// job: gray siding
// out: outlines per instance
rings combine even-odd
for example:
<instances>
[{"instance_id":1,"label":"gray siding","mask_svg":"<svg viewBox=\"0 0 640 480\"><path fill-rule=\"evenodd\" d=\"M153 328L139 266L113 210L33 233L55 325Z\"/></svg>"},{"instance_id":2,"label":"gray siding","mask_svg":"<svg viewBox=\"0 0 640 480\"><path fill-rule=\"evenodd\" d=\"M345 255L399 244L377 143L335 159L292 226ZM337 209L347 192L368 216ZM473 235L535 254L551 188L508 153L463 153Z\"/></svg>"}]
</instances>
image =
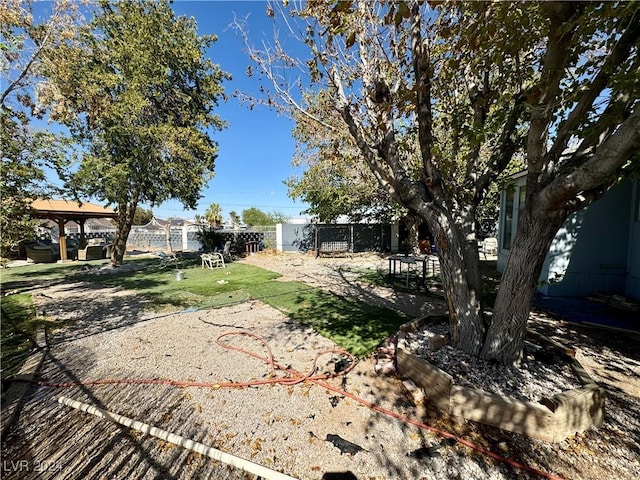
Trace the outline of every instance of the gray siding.
<instances>
[{"instance_id":1,"label":"gray siding","mask_svg":"<svg viewBox=\"0 0 640 480\"><path fill-rule=\"evenodd\" d=\"M585 296L595 291L601 292L623 294L625 290L625 283L630 237L629 224L632 186L630 182L624 182L609 191L598 201L569 218L556 236L550 250L547 263L548 267L544 280L548 281L545 294L557 296ZM559 279L563 280L559 283L555 283Z\"/></svg>"},{"instance_id":2,"label":"gray siding","mask_svg":"<svg viewBox=\"0 0 640 480\"><path fill-rule=\"evenodd\" d=\"M594 292L613 293L640 299L640 181L626 180L609 190L602 198L585 209L570 216L556 235L546 259L540 278L539 292L551 296L585 296ZM501 248L497 265L499 271L503 271L507 263L509 251ZM504 197L500 217L504 215Z\"/></svg>"},{"instance_id":3,"label":"gray siding","mask_svg":"<svg viewBox=\"0 0 640 480\"><path fill-rule=\"evenodd\" d=\"M635 180L633 190L632 217L630 223L630 233L629 252L628 271L627 275L625 295L640 300L640 180Z\"/></svg>"}]
</instances>

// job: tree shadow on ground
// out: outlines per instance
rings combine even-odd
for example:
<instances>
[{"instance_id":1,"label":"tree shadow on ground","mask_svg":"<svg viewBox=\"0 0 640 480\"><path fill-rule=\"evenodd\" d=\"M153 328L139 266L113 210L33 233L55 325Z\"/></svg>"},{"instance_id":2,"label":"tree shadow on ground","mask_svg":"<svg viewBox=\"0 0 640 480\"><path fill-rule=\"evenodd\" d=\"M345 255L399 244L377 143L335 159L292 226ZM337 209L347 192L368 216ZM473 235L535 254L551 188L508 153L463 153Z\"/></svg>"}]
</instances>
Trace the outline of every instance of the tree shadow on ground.
<instances>
[{"instance_id":1,"label":"tree shadow on ground","mask_svg":"<svg viewBox=\"0 0 640 480\"><path fill-rule=\"evenodd\" d=\"M68 388L34 387L26 400L22 414L30 422L18 422L3 441L3 479L44 478L124 478L139 479L152 477L165 479L198 478L238 479L245 477L241 472L229 470L227 466L157 438L75 409L57 404L57 398L61 395L153 425L159 425L163 428L197 442L206 442L207 432L189 419L196 414L197 407L185 399L185 390L159 385L112 385L92 386L82 385L78 373L96 361L92 352L85 348L76 348L72 345L67 349L63 358L48 353L40 374L50 382L73 382L79 384Z\"/></svg>"},{"instance_id":2,"label":"tree shadow on ground","mask_svg":"<svg viewBox=\"0 0 640 480\"><path fill-rule=\"evenodd\" d=\"M607 386L607 412L604 426L574 436L556 444L552 444L492 427L452 417L437 410L434 405L428 402L424 409L416 409L402 399L398 400L398 392L378 390L370 395L377 395L376 405L390 403L399 409L408 411L408 415L420 418L426 423L471 441L483 448L525 465L535 465L539 470L575 476L577 471L587 476L615 472L624 476L624 467L615 464L611 469L601 461L595 466L583 456L583 452L593 451L598 453L600 459L606 459L609 450L602 445L618 445L625 451L638 456L638 433L639 403L625 392L615 387ZM557 339L569 347L591 348L591 355L605 366L606 370L631 375L638 372L637 341L613 341L611 346L599 345L591 331L577 336L575 331L568 331ZM438 451L451 462L451 457L460 456L460 445L452 445L424 430L417 432L414 426L401 423L401 427L406 433L407 438L419 438L421 443L427 446L443 446ZM493 271L496 262L485 262L483 273L483 298L488 304L494 299L500 275ZM359 288L358 282L349 282L358 299L371 302L380 301L368 290ZM499 467L508 476L516 475L522 479L523 471L501 463ZM370 421L370 432L379 430L381 422L388 421L376 413ZM481 456L477 463L478 468L484 469L497 463L493 460ZM426 461L433 467L433 475L445 468L437 464L440 460L436 457ZM411 471L417 475L424 475L427 471L423 460ZM387 462L390 474L399 474L406 465L393 465ZM470 472L449 472L449 478L467 478ZM615 351L615 355L597 355L602 346L606 350ZM384 464L387 460L381 448L378 460ZM552 334L557 327L550 328ZM416 461L408 457L407 462ZM403 292L399 292L396 296L401 296ZM530 478L538 478L535 474Z\"/></svg>"},{"instance_id":3,"label":"tree shadow on ground","mask_svg":"<svg viewBox=\"0 0 640 480\"><path fill-rule=\"evenodd\" d=\"M91 283L75 283L58 286L58 291L55 295L43 294L34 294L34 302L39 314L45 318L51 318L62 324L62 328L57 328L49 334L49 340L53 343L66 342L114 329L121 328L144 320L151 315L145 314L145 310L152 300L127 292ZM73 290L73 295L64 293Z\"/></svg>"},{"instance_id":4,"label":"tree shadow on ground","mask_svg":"<svg viewBox=\"0 0 640 480\"><path fill-rule=\"evenodd\" d=\"M398 379L375 377L372 372L356 371L349 375L342 385L348 392L352 383L349 376L354 375L368 375L365 389L354 393L369 400L376 406L388 408L471 441L492 451L548 471L553 467L554 473L572 477L597 478L604 476L624 478L624 473L600 463L596 470L589 470L590 452L598 453L598 458L607 454L604 444L619 445L625 455L638 453L639 412L638 402L622 391L613 390L607 399L607 406L614 414L608 413L603 428L575 436L557 445L553 445L471 422L464 422L440 413L428 402L423 409L414 407L405 394ZM378 463L385 466L390 478L400 478L399 473L409 470L412 478L482 478L495 473L493 460L473 453L465 447L445 441L445 437L375 412L371 410L364 438L350 438L353 442L365 444ZM440 456L421 458L406 457L405 461L392 461L385 451L384 430L401 428L406 442L406 454L419 447L441 446L437 451ZM135 470L127 470L139 458L137 454L131 455L126 448L104 442L104 438L87 433L88 444L82 444L79 448L94 455L112 455L116 449L116 465L121 465L131 478L137 478ZM330 311L337 307L352 315L352 304L344 306L337 293L323 295L303 306L296 314L305 313L320 318L328 315L327 326L346 327L341 321L331 317ZM574 338L580 344L592 338L587 334L583 337L570 330L561 335L556 331L557 327L553 322L549 327L549 334L571 347ZM597 342L591 347L594 357L603 362L611 359L615 352L627 352L627 346L607 347L612 353L606 355ZM377 294L349 279L354 291L375 306ZM124 395L105 395L98 399L106 405L129 404L132 396ZM142 401L136 408L145 408L143 412L132 412L153 418L155 411L164 411L158 403ZM506 478L530 478L521 472L501 465L500 469ZM281 329L309 329L300 318L295 321L284 321ZM614 364L611 373L629 373L630 364L622 360ZM40 445L45 437L37 437L22 431L30 445ZM457 469L457 459L464 459L467 466L471 458L473 470ZM154 393L153 398L170 398L162 390L140 387ZM158 445L145 439L144 446L155 455ZM113 319L102 325L102 329L118 328L119 322ZM288 292L302 303L307 301L301 292ZM137 319L132 306L127 319L133 323ZM61 430L60 442L72 443L73 439L64 436ZM171 464L185 466L185 460L181 457ZM196 472L205 478L208 469L203 467ZM91 314L97 316L101 310L97 303ZM87 357L78 351L78 361L88 361ZM31 414L40 416L39 407L32 407ZM100 427L98 423L91 423L91 430L99 431ZM106 312L116 313L116 303L111 307ZM156 469L147 462L142 462L152 472ZM140 399L147 398L150 393L142 391ZM85 333L90 335L93 331L88 324ZM110 448L101 449L100 441ZM181 418L184 425L189 414ZM75 306L82 309L82 300ZM74 426L86 423L74 421Z\"/></svg>"}]
</instances>

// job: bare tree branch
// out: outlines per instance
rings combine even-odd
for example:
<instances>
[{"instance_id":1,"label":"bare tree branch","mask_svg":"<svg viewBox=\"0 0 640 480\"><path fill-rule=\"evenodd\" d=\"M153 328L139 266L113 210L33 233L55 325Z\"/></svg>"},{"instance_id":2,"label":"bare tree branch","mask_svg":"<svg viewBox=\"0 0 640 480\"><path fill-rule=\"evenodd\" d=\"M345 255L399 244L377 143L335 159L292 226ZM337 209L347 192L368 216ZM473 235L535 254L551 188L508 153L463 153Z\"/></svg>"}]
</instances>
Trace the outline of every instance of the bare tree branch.
<instances>
[{"instance_id":1,"label":"bare tree branch","mask_svg":"<svg viewBox=\"0 0 640 480\"><path fill-rule=\"evenodd\" d=\"M308 109L304 108L292 93L292 89L296 88L300 94L302 91L301 81L299 77L292 83L278 74L273 66L283 61L301 68L299 60L289 57L279 43L277 34L274 36L275 46L271 48L263 42L263 50L258 50L250 43L245 22L239 20L235 17L232 25L240 34L249 56L259 67L262 74L264 74L275 92L276 96L290 108L298 112L310 120L332 131L336 128L325 122L319 117L310 113ZM251 101L257 101L272 108L277 106L278 103L269 98L265 101L251 97ZM281 110L281 112L286 112L286 110ZM290 114L288 118L293 118Z\"/></svg>"},{"instance_id":2,"label":"bare tree branch","mask_svg":"<svg viewBox=\"0 0 640 480\"><path fill-rule=\"evenodd\" d=\"M640 36L640 15L636 10L626 22L628 26L617 41L595 77L592 81L583 86L582 93L574 108L560 127L553 145L549 152L552 158L559 158L566 148L572 136L589 111L593 106L594 101L601 95L615 71L615 67L623 62L637 43Z\"/></svg>"},{"instance_id":3,"label":"bare tree branch","mask_svg":"<svg viewBox=\"0 0 640 480\"><path fill-rule=\"evenodd\" d=\"M571 52L571 45L578 25L568 22L577 12L573 11L585 8L574 3L556 3L547 7L550 25L540 81L529 95L532 106L532 110L527 145L527 158L529 182L533 187L538 176L544 168L543 161L551 120L560 90L560 83L564 75L565 68ZM568 29L566 25L571 25Z\"/></svg>"}]
</instances>

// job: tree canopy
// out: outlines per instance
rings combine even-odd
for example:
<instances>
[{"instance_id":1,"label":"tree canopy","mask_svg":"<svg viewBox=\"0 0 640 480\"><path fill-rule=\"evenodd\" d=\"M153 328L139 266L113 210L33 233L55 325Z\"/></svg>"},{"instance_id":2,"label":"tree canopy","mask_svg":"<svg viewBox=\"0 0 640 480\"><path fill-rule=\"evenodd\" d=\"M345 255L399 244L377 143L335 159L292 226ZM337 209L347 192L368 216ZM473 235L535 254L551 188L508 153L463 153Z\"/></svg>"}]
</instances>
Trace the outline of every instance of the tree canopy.
<instances>
[{"instance_id":1,"label":"tree canopy","mask_svg":"<svg viewBox=\"0 0 640 480\"><path fill-rule=\"evenodd\" d=\"M230 221L234 227L237 226L239 226L241 222L241 219L239 215L235 211L231 211L230 213L229 211L229 217Z\"/></svg>"},{"instance_id":2,"label":"tree canopy","mask_svg":"<svg viewBox=\"0 0 640 480\"><path fill-rule=\"evenodd\" d=\"M267 226L285 222L289 219L285 215L279 212L275 212L267 213L255 207L251 207L242 211L242 221L248 226Z\"/></svg>"},{"instance_id":3,"label":"tree canopy","mask_svg":"<svg viewBox=\"0 0 640 480\"><path fill-rule=\"evenodd\" d=\"M3 79L0 90L0 150L2 154L2 165L0 179L0 191L2 195L0 210L1 251L3 255L19 241L34 234L34 223L31 219L30 200L61 193L52 183L46 181L45 169L58 173L63 179L69 160L73 155L69 143L33 126L33 119L42 119L43 113L37 102L35 93L44 73L43 67L49 54L74 35L82 18L74 2L60 0L52 3L51 13L39 21L32 11L34 1L14 0L0 3L0 33L2 37L2 73Z\"/></svg>"},{"instance_id":4,"label":"tree canopy","mask_svg":"<svg viewBox=\"0 0 640 480\"><path fill-rule=\"evenodd\" d=\"M327 96L320 92L316 97L307 99L310 105L308 111L312 110L315 117L322 119L322 125L299 112L293 112L296 123L293 132L296 143L296 155L292 163L296 166L305 165L306 169L300 177L291 177L285 183L289 189L289 194L293 199L300 198L310 205L306 213L316 216L320 222L334 222L339 216L347 216L351 221L374 220L380 222L389 221L400 213L401 208L378 183L371 173L362 162L359 152L341 119L331 107Z\"/></svg>"},{"instance_id":5,"label":"tree canopy","mask_svg":"<svg viewBox=\"0 0 640 480\"><path fill-rule=\"evenodd\" d=\"M50 82L40 93L52 106L52 117L68 126L74 140L85 148L82 160L69 185L80 192L118 206L118 234L115 244L115 263L121 262L134 213L139 201L154 206L168 199L179 199L186 208L195 208L203 187L213 173L218 146L210 137L210 132L223 128L225 124L213 111L223 94L222 82L230 77L205 56L205 51L216 39L215 35L199 36L194 18L176 17L167 1L151 2L139 0L123 2L101 1L89 26L79 34L77 45L62 45L48 64Z\"/></svg>"},{"instance_id":6,"label":"tree canopy","mask_svg":"<svg viewBox=\"0 0 640 480\"><path fill-rule=\"evenodd\" d=\"M276 38L269 48L257 49L248 44L250 54L269 84L263 101L333 131L335 127L316 114L312 99L324 94L359 152L359 159L393 200L426 223L435 239L442 270L453 344L472 354L508 363L519 360L533 295L550 242L568 215L596 200L636 164L640 154L638 40L640 32L636 2L465 2L449 3L348 0L271 6L268 12L308 49L309 57L292 56ZM526 201L492 315L487 315L482 303L477 244L478 208L500 176L513 167L515 161L522 158L527 171ZM293 64L308 74L296 83L302 92L296 95L288 73Z\"/></svg>"},{"instance_id":7,"label":"tree canopy","mask_svg":"<svg viewBox=\"0 0 640 480\"><path fill-rule=\"evenodd\" d=\"M133 225L144 225L148 223L153 219L154 215L152 210L148 210L141 207L137 205L135 212L133 220Z\"/></svg>"}]
</instances>

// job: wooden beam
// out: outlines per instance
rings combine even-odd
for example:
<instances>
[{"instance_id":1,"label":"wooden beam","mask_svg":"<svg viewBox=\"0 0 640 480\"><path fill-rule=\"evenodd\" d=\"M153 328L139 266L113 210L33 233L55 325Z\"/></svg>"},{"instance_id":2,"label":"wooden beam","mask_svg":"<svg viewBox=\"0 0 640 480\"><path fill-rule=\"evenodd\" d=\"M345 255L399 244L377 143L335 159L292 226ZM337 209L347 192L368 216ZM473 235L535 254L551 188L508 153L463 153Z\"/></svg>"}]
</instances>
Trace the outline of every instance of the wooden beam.
<instances>
[{"instance_id":1,"label":"wooden beam","mask_svg":"<svg viewBox=\"0 0 640 480\"><path fill-rule=\"evenodd\" d=\"M57 218L56 220L58 224L59 230L59 252L61 261L67 261L67 244L66 239L65 226L66 222L64 218Z\"/></svg>"}]
</instances>

